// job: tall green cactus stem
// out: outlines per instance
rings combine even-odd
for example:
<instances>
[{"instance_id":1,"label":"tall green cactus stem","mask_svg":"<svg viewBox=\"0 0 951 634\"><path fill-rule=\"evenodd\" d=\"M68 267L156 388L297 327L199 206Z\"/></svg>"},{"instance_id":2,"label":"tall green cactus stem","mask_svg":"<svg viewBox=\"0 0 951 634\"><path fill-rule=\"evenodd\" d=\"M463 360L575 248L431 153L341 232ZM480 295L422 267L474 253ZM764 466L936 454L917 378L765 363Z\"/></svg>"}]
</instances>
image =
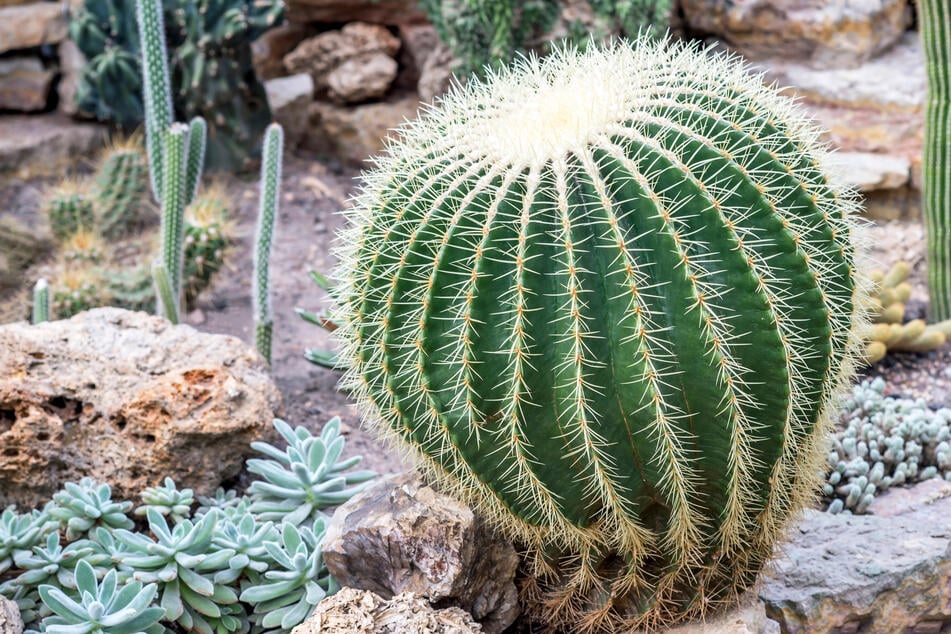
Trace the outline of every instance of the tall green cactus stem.
<instances>
[{"instance_id":1,"label":"tall green cactus stem","mask_svg":"<svg viewBox=\"0 0 951 634\"><path fill-rule=\"evenodd\" d=\"M195 198L200 185L203 171L207 139L207 125L203 117L194 117L190 122L188 128L188 147L185 188L186 204L191 203Z\"/></svg>"},{"instance_id":2,"label":"tall green cactus stem","mask_svg":"<svg viewBox=\"0 0 951 634\"><path fill-rule=\"evenodd\" d=\"M164 163L162 171L164 187L161 198L162 209L161 232L161 249L162 263L168 275L174 306L164 305L167 318L172 307L176 314L180 313L180 305L183 261L184 220L187 153L186 139L189 127L179 123L174 123L165 134L163 154Z\"/></svg>"},{"instance_id":3,"label":"tall green cactus stem","mask_svg":"<svg viewBox=\"0 0 951 634\"><path fill-rule=\"evenodd\" d=\"M471 502L506 533L525 544L537 584L524 590L534 615L567 631L626 631L692 617L732 599L753 581L785 524L815 495L836 395L849 379L861 342L853 327L857 303L851 237L856 199L822 171L826 153L810 123L795 107L729 57L708 56L695 47L645 39L586 51L562 50L457 89L402 133L369 174L352 210L335 277L347 371L343 385L355 394L372 427L408 450L445 489Z\"/></svg>"},{"instance_id":4,"label":"tall green cactus stem","mask_svg":"<svg viewBox=\"0 0 951 634\"><path fill-rule=\"evenodd\" d=\"M143 98L145 113L146 143L149 160L152 191L156 199L160 202L164 191L163 178L163 135L173 121L173 116L162 4L161 0L136 0L136 15L142 52L143 84Z\"/></svg>"},{"instance_id":5,"label":"tall green cactus stem","mask_svg":"<svg viewBox=\"0 0 951 634\"><path fill-rule=\"evenodd\" d=\"M927 243L927 262L929 282L929 316L932 321L942 321L951 318L951 143L948 138L951 133L951 42L951 7L946 0L919 0L918 12L928 75L928 97L925 116L925 140L923 162L923 211L926 225Z\"/></svg>"},{"instance_id":6,"label":"tall green cactus stem","mask_svg":"<svg viewBox=\"0 0 951 634\"><path fill-rule=\"evenodd\" d=\"M141 222L140 214L148 176L146 162L137 144L127 144L114 147L106 152L95 174L92 195L98 226L103 236L110 238L120 237L128 233L133 227Z\"/></svg>"},{"instance_id":7,"label":"tall green cactus stem","mask_svg":"<svg viewBox=\"0 0 951 634\"><path fill-rule=\"evenodd\" d=\"M49 286L46 278L40 278L36 283L33 290L32 319L32 324L37 324L49 321L50 317L49 312Z\"/></svg>"},{"instance_id":8,"label":"tall green cactus stem","mask_svg":"<svg viewBox=\"0 0 951 634\"><path fill-rule=\"evenodd\" d=\"M283 128L275 123L268 126L264 141L260 190L260 204L254 256L254 272L252 296L254 301L255 341L257 350L270 364L273 325L269 287L269 263L279 200L283 149Z\"/></svg>"},{"instance_id":9,"label":"tall green cactus stem","mask_svg":"<svg viewBox=\"0 0 951 634\"><path fill-rule=\"evenodd\" d=\"M179 317L178 302L175 295L167 268L160 260L153 261L152 272L152 276L155 289L156 302L159 314L173 324L179 324Z\"/></svg>"}]
</instances>

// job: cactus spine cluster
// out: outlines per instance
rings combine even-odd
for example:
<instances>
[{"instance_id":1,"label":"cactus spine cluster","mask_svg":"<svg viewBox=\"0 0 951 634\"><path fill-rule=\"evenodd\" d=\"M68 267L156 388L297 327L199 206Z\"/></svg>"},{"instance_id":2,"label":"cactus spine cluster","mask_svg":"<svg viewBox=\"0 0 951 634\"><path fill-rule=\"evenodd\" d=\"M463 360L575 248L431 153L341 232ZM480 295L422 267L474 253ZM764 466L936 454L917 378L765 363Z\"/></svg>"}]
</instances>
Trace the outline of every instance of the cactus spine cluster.
<instances>
[{"instance_id":1,"label":"cactus spine cluster","mask_svg":"<svg viewBox=\"0 0 951 634\"><path fill-rule=\"evenodd\" d=\"M855 198L826 173L818 134L793 105L728 57L706 55L692 46L642 40L579 52L567 49L457 89L403 133L368 176L352 210L336 276L349 389L355 394L371 425L411 453L448 490L464 498L527 547L536 585L525 587L526 600L540 620L575 631L628 631L699 615L751 585L783 526L816 494L836 395L848 381L862 342L853 327L857 303L851 232Z\"/></svg>"},{"instance_id":2,"label":"cactus spine cluster","mask_svg":"<svg viewBox=\"0 0 951 634\"><path fill-rule=\"evenodd\" d=\"M265 133L260 190L260 204L255 245L253 286L252 290L256 348L267 361L271 363L271 345L273 325L269 285L269 263L279 200L283 150L283 129L277 124L271 124Z\"/></svg>"},{"instance_id":3,"label":"cactus spine cluster","mask_svg":"<svg viewBox=\"0 0 951 634\"><path fill-rule=\"evenodd\" d=\"M948 201L951 194L951 146L948 142L948 131L951 120L951 39L951 7L946 0L919 0L918 14L924 47L928 79L928 98L925 111L925 140L922 164L923 213L926 225L927 247L927 260L930 304L929 315L933 321L951 320L951 221Z\"/></svg>"}]
</instances>

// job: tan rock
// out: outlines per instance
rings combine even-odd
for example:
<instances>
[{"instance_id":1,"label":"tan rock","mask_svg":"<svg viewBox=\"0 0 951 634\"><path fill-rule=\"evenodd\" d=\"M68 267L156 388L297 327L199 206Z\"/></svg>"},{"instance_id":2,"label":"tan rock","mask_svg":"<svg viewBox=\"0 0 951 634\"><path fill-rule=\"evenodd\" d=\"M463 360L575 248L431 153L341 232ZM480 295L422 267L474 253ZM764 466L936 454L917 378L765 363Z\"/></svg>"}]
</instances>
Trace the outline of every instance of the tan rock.
<instances>
[{"instance_id":1,"label":"tan rock","mask_svg":"<svg viewBox=\"0 0 951 634\"><path fill-rule=\"evenodd\" d=\"M44 502L66 482L89 476L110 484L116 498L133 498L145 487L158 484L167 476L201 494L211 494L222 481L237 474L251 451L250 442L272 436L272 419L280 408L280 397L263 359L248 345L232 337L200 333L188 326L173 326L163 319L142 313L102 307L71 318L32 326L23 322L0 326L0 499L0 506L15 503L29 507Z\"/></svg>"},{"instance_id":2,"label":"tan rock","mask_svg":"<svg viewBox=\"0 0 951 634\"><path fill-rule=\"evenodd\" d=\"M286 74L284 67L283 58L306 38L314 35L314 30L304 25L292 23L287 23L268 30L251 44L253 63L258 79L265 80L280 77Z\"/></svg>"},{"instance_id":3,"label":"tan rock","mask_svg":"<svg viewBox=\"0 0 951 634\"><path fill-rule=\"evenodd\" d=\"M382 53L373 53L368 55L344 61L326 76L328 95L332 100L344 103L358 103L369 99L382 97L386 93L396 76L398 68L397 62L391 57Z\"/></svg>"},{"instance_id":4,"label":"tan rock","mask_svg":"<svg viewBox=\"0 0 951 634\"><path fill-rule=\"evenodd\" d=\"M358 21L389 25L395 25L426 22L427 18L416 0L287 0L287 13L289 21L304 23L342 23Z\"/></svg>"},{"instance_id":5,"label":"tan rock","mask_svg":"<svg viewBox=\"0 0 951 634\"><path fill-rule=\"evenodd\" d=\"M360 22L354 22L344 26L341 30L328 31L304 41L284 58L285 66L292 73L309 73L313 79L317 92L329 91L331 98L339 102L352 103L366 99L367 95L377 97L385 93L396 76L397 65L392 59L399 49L401 42L384 27ZM388 63L382 58L391 58Z\"/></svg>"},{"instance_id":6,"label":"tan rock","mask_svg":"<svg viewBox=\"0 0 951 634\"><path fill-rule=\"evenodd\" d=\"M55 44L66 38L67 24L65 8L61 3L34 2L30 4L22 4L0 8L0 53L11 50L31 48L46 44Z\"/></svg>"},{"instance_id":7,"label":"tan rock","mask_svg":"<svg viewBox=\"0 0 951 634\"><path fill-rule=\"evenodd\" d=\"M711 616L703 621L688 623L665 630L663 634L769 634L773 631L779 632L778 624L767 618L764 605L754 593L747 593L742 602L736 607Z\"/></svg>"},{"instance_id":8,"label":"tan rock","mask_svg":"<svg viewBox=\"0 0 951 634\"><path fill-rule=\"evenodd\" d=\"M38 115L14 115L0 117L0 173L12 170L25 177L34 174L59 173L78 156L89 156L101 146L106 134L106 128L100 124L77 123L58 113Z\"/></svg>"},{"instance_id":9,"label":"tan rock","mask_svg":"<svg viewBox=\"0 0 951 634\"><path fill-rule=\"evenodd\" d=\"M681 4L687 23L692 29L721 37L746 56L754 58L772 57L803 60L818 68L850 67L861 64L895 43L906 29L910 17L906 0L841 0L834 2L823 0L746 0L742 2L725 2L721 0L682 0Z\"/></svg>"},{"instance_id":10,"label":"tan rock","mask_svg":"<svg viewBox=\"0 0 951 634\"><path fill-rule=\"evenodd\" d=\"M383 149L386 139L398 137L398 131L393 130L407 121L416 117L419 103L415 96L407 96L398 99L349 107L343 107L325 102L314 102L310 108L310 132L302 144L306 149L335 155L351 163L360 164Z\"/></svg>"},{"instance_id":11,"label":"tan rock","mask_svg":"<svg viewBox=\"0 0 951 634\"><path fill-rule=\"evenodd\" d=\"M17 606L14 602L0 595L0 634L21 634L24 630L24 624Z\"/></svg>"},{"instance_id":12,"label":"tan rock","mask_svg":"<svg viewBox=\"0 0 951 634\"><path fill-rule=\"evenodd\" d=\"M343 585L371 591L386 597L410 591L435 603L457 605L468 611L489 634L499 634L512 624L519 613L514 577L519 561L512 544L493 533L467 506L426 486L414 471L382 479L338 508L328 526L323 545L324 559L330 572Z\"/></svg>"},{"instance_id":13,"label":"tan rock","mask_svg":"<svg viewBox=\"0 0 951 634\"><path fill-rule=\"evenodd\" d=\"M23 112L40 111L46 107L53 78L55 72L45 69L38 58L18 56L19 57L0 58L0 109L12 110Z\"/></svg>"},{"instance_id":14,"label":"tan rock","mask_svg":"<svg viewBox=\"0 0 951 634\"><path fill-rule=\"evenodd\" d=\"M402 62L406 68L405 77L417 91L422 102L431 103L435 97L442 95L449 89L453 76L453 69L457 66L458 62L447 45L441 41L433 25L401 25L398 32L403 46Z\"/></svg>"},{"instance_id":15,"label":"tan rock","mask_svg":"<svg viewBox=\"0 0 951 634\"><path fill-rule=\"evenodd\" d=\"M388 600L368 591L345 587L335 594L321 601L307 620L292 630L292 634L332 634L469 634L483 632L482 628L464 611L455 607L436 609L424 599L411 593L402 593Z\"/></svg>"}]
</instances>

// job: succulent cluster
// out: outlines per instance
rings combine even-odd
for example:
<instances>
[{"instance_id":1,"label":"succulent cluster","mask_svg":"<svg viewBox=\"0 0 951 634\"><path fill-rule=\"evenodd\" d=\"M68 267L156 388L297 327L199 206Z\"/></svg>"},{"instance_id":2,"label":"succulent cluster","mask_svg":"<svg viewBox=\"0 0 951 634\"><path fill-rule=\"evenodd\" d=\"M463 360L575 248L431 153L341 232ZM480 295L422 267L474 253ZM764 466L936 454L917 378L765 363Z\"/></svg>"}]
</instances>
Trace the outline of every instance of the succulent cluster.
<instances>
[{"instance_id":1,"label":"succulent cluster","mask_svg":"<svg viewBox=\"0 0 951 634\"><path fill-rule=\"evenodd\" d=\"M253 40L283 20L284 4L279 0L163 0L163 38L169 47L170 79L175 111L185 120L202 115L212 127L208 148L208 163L211 168L231 170L243 168L260 153L260 139L271 118L264 88L254 75L250 45ZM77 107L103 120L112 120L127 129L140 125L145 117L140 35L137 29L135 11L124 0L85 0L71 15L70 34L89 61L81 74L77 95Z\"/></svg>"},{"instance_id":2,"label":"succulent cluster","mask_svg":"<svg viewBox=\"0 0 951 634\"><path fill-rule=\"evenodd\" d=\"M288 631L306 618L319 600L337 588L322 560L321 547L326 525L321 510L350 498L373 474L346 471L360 462L359 456L338 462L343 446L338 419L332 419L317 438L301 427L293 429L281 420L274 424L290 444L284 451L263 442L254 446L268 458L255 460L253 471L264 475L266 482L255 482L247 497L219 490L214 498L199 498L199 509L191 489L178 489L172 479L142 492L142 504L133 513L146 522L138 527L129 515L133 503L112 500L109 486L89 479L67 484L43 510L19 515L12 507L0 514L0 594L16 602L29 630L66 634L84 633L123 634L168 631L167 627L204 634L257 631ZM295 502L280 507L286 516L276 512L275 496L280 494Z\"/></svg>"},{"instance_id":3,"label":"succulent cluster","mask_svg":"<svg viewBox=\"0 0 951 634\"><path fill-rule=\"evenodd\" d=\"M912 290L907 280L911 267L907 262L899 261L886 272L877 269L870 272L869 277L874 286L869 299L869 313L872 324L867 331L867 341L865 355L868 363L874 363L882 359L890 351L924 352L936 349L944 345L951 334L951 319L929 325L924 320L918 319L903 323L906 303L910 298Z\"/></svg>"},{"instance_id":4,"label":"succulent cluster","mask_svg":"<svg viewBox=\"0 0 951 634\"><path fill-rule=\"evenodd\" d=\"M883 379L877 378L854 387L842 406L839 423L828 458L828 471L824 472L823 491L830 512L864 513L876 494L890 487L937 478L951 479L951 409L931 410L924 401L883 396L886 384Z\"/></svg>"}]
</instances>

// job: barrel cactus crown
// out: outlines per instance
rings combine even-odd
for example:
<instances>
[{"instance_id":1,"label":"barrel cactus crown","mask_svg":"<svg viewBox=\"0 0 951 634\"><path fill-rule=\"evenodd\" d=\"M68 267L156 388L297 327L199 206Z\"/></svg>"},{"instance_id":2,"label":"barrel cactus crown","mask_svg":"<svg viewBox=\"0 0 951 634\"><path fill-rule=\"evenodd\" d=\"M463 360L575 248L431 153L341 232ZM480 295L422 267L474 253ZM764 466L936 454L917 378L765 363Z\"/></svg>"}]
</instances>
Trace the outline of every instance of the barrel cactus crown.
<instances>
[{"instance_id":1,"label":"barrel cactus crown","mask_svg":"<svg viewBox=\"0 0 951 634\"><path fill-rule=\"evenodd\" d=\"M578 52L568 48L458 89L408 127L365 178L339 252L337 297L348 369L344 382L357 396L371 425L414 455L441 485L475 505L503 531L525 545L534 582L526 585L526 597L548 623L567 625L573 631L608 631L661 624L701 614L751 584L783 526L815 493L834 398L850 376L855 351L856 285L851 238L855 199L825 172L826 155L809 123L791 104L729 57L712 57L691 46L643 41Z\"/></svg>"}]
</instances>

